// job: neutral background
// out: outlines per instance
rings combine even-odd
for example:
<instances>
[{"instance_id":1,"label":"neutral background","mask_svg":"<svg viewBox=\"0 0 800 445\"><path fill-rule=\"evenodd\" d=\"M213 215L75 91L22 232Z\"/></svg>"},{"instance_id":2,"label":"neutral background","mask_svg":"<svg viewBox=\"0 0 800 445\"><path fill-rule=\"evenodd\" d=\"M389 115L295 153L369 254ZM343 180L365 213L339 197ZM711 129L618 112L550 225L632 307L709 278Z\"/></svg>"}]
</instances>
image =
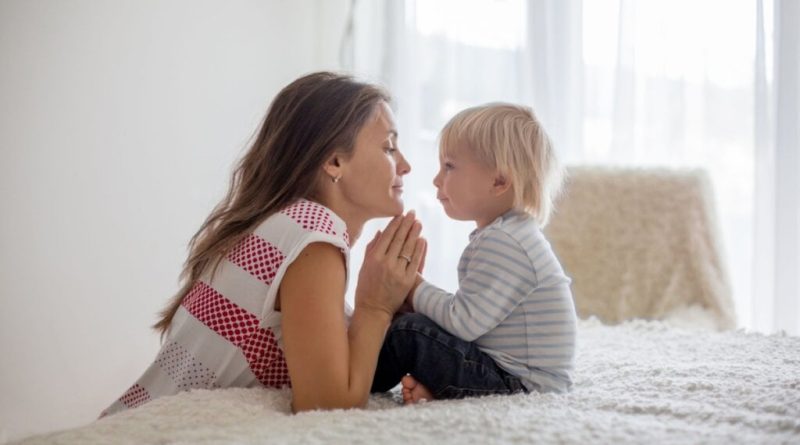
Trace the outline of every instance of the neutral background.
<instances>
[{"instance_id":1,"label":"neutral background","mask_svg":"<svg viewBox=\"0 0 800 445\"><path fill-rule=\"evenodd\" d=\"M225 191L231 167L256 129L272 96L284 85L305 72L339 68L338 49L348 4L345 0L263 0L223 2L138 0L107 2L103 0L40 1L0 0L0 300L0 443L34 433L75 426L91 421L129 386L153 358L159 346L157 334L147 328L168 297L174 293L189 238Z\"/></svg>"}]
</instances>

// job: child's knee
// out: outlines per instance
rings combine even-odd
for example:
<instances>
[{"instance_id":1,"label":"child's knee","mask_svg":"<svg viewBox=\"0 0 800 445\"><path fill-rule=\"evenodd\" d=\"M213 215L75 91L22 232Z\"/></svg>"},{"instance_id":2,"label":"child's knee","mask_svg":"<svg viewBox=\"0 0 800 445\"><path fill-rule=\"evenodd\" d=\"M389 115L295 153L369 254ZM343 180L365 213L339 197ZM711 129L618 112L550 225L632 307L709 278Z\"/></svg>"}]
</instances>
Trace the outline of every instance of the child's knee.
<instances>
[{"instance_id":1,"label":"child's knee","mask_svg":"<svg viewBox=\"0 0 800 445\"><path fill-rule=\"evenodd\" d=\"M424 315L417 313L407 313L397 317L392 323L389 329L389 333L397 332L420 331L438 327L434 322Z\"/></svg>"},{"instance_id":2,"label":"child's knee","mask_svg":"<svg viewBox=\"0 0 800 445\"><path fill-rule=\"evenodd\" d=\"M429 350L432 343L438 341L446 341L447 333L433 321L424 315L416 313L409 313L401 316L394 320L386 334L385 345L392 349L395 356L411 357L415 356L421 352Z\"/></svg>"},{"instance_id":3,"label":"child's knee","mask_svg":"<svg viewBox=\"0 0 800 445\"><path fill-rule=\"evenodd\" d=\"M405 372L416 372L420 358L429 355L431 344L437 337L438 326L432 321L423 315L415 313L408 313L400 316L395 319L388 330L384 342L383 353L390 355L396 364Z\"/></svg>"}]
</instances>

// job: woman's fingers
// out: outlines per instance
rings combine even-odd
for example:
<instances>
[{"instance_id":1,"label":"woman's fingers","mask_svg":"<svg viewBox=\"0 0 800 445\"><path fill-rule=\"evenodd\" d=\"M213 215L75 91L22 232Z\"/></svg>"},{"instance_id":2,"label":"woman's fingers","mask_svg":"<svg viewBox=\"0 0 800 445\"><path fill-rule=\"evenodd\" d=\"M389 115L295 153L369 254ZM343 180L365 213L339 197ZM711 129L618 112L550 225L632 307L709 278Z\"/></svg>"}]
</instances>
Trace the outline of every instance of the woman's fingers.
<instances>
[{"instance_id":1,"label":"woman's fingers","mask_svg":"<svg viewBox=\"0 0 800 445\"><path fill-rule=\"evenodd\" d=\"M387 257L391 259L399 256L402 248L406 242L409 232L416 221L413 210L407 213L396 230L386 253Z\"/></svg>"},{"instance_id":2,"label":"woman's fingers","mask_svg":"<svg viewBox=\"0 0 800 445\"><path fill-rule=\"evenodd\" d=\"M400 215L394 217L387 225L380 237L375 247L380 254L384 254L389 248L389 246L393 239L397 230L401 223L405 218Z\"/></svg>"},{"instance_id":3,"label":"woman's fingers","mask_svg":"<svg viewBox=\"0 0 800 445\"><path fill-rule=\"evenodd\" d=\"M423 248L421 260L417 270L420 274L422 274L425 266L425 262L427 255L427 249L428 247L427 242L424 238L420 238L418 242L419 243L423 243Z\"/></svg>"},{"instance_id":4,"label":"woman's fingers","mask_svg":"<svg viewBox=\"0 0 800 445\"><path fill-rule=\"evenodd\" d=\"M412 225L407 237L398 255L401 261L405 261L404 266L409 266L413 255L416 244L422 229L421 222L415 221Z\"/></svg>"},{"instance_id":5,"label":"woman's fingers","mask_svg":"<svg viewBox=\"0 0 800 445\"><path fill-rule=\"evenodd\" d=\"M380 237L382 231L378 230L371 241L366 245L365 250L365 254L370 253L375 246Z\"/></svg>"},{"instance_id":6,"label":"woman's fingers","mask_svg":"<svg viewBox=\"0 0 800 445\"><path fill-rule=\"evenodd\" d=\"M424 238L419 238L416 243L411 261L408 268L406 270L407 274L409 274L415 277L419 269L420 271L420 266L424 259L427 242Z\"/></svg>"}]
</instances>

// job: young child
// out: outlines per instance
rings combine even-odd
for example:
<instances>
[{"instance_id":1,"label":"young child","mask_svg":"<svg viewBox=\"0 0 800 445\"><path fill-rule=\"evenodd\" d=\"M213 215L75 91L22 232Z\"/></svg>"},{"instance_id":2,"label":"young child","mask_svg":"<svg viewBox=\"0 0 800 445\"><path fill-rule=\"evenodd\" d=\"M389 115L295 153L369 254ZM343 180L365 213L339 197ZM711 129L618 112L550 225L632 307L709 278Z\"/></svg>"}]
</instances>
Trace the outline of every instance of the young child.
<instances>
[{"instance_id":1,"label":"young child","mask_svg":"<svg viewBox=\"0 0 800 445\"><path fill-rule=\"evenodd\" d=\"M521 106L497 103L466 109L451 119L440 133L440 170L433 182L445 211L452 219L476 221L477 229L470 234L470 242L463 253L458 266L459 290L452 295L419 277L407 300L414 312L396 317L388 332L380 354L372 391L387 391L402 380L404 402L409 404L424 400L535 391L565 391L570 388L575 346L576 316L568 279L541 230L548 218L561 176L549 139L531 110Z\"/></svg>"}]
</instances>

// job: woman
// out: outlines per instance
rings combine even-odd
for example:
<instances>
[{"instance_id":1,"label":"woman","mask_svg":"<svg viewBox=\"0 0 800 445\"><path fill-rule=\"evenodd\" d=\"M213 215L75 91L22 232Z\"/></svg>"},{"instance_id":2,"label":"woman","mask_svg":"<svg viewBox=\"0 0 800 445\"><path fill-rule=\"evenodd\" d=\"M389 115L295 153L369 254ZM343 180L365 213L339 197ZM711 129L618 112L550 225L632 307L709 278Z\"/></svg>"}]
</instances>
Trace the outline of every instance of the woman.
<instances>
[{"instance_id":1,"label":"woman","mask_svg":"<svg viewBox=\"0 0 800 445\"><path fill-rule=\"evenodd\" d=\"M161 351L142 377L102 415L138 406L154 398L194 388L247 387L292 387L292 411L365 406L368 398L381 345L390 321L412 286L424 255L425 242L420 236L421 226L411 212L403 217L402 178L411 168L397 147L397 134L387 94L375 86L354 81L351 77L322 72L304 76L284 88L272 102L258 137L235 169L228 194L205 221L190 243L190 252L183 271L184 284L155 325L164 340ZM354 310L347 309L345 299L349 245L356 242L367 219L396 216L368 245L356 290Z\"/></svg>"}]
</instances>

